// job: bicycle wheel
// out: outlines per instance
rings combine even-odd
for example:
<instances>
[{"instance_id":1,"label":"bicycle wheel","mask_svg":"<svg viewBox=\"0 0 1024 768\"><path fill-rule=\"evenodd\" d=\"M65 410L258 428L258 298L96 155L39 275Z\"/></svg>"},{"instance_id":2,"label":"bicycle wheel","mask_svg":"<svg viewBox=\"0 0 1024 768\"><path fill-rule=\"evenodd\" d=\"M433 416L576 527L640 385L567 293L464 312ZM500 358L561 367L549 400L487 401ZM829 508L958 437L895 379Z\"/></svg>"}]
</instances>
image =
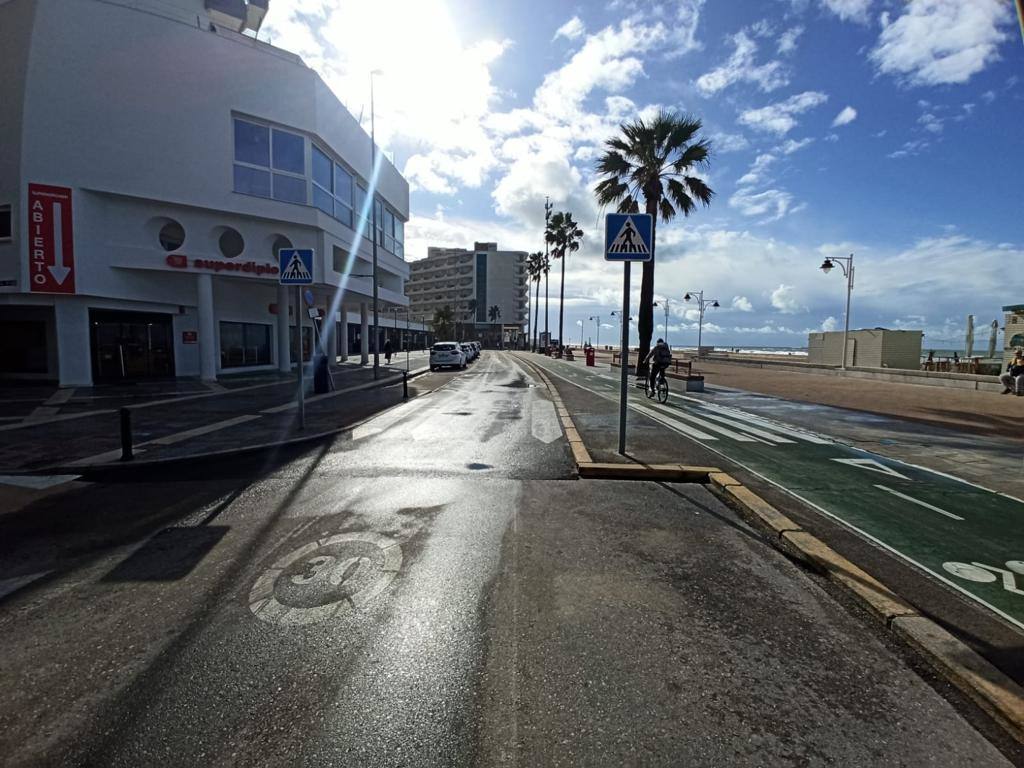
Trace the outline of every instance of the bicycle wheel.
<instances>
[{"instance_id":1,"label":"bicycle wheel","mask_svg":"<svg viewBox=\"0 0 1024 768\"><path fill-rule=\"evenodd\" d=\"M653 398L655 394L651 386L650 380L650 376L644 375L644 389L645 393L648 398Z\"/></svg>"},{"instance_id":2,"label":"bicycle wheel","mask_svg":"<svg viewBox=\"0 0 1024 768\"><path fill-rule=\"evenodd\" d=\"M657 385L657 398L659 402L663 404L667 402L669 394L669 390L667 381L663 376L659 378Z\"/></svg>"}]
</instances>

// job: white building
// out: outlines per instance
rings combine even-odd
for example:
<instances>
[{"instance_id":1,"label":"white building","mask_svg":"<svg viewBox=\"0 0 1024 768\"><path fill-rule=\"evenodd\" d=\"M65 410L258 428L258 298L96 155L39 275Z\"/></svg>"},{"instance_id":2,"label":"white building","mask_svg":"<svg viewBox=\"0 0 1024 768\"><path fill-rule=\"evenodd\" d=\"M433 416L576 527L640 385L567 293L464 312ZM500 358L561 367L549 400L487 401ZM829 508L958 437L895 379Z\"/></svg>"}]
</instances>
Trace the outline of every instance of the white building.
<instances>
[{"instance_id":1,"label":"white building","mask_svg":"<svg viewBox=\"0 0 1024 768\"><path fill-rule=\"evenodd\" d=\"M57 379L64 387L146 376L199 376L208 381L222 373L292 367L295 316L305 320L303 350L308 360L313 333L306 305L296 312L294 291L277 286L279 247L315 249L313 304L321 312L325 348L340 354L368 352L372 280L344 275L371 275L371 225L359 226L371 167L370 137L315 73L294 55L254 39L267 0L56 0L9 0L0 3L0 162L0 375ZM409 212L408 183L385 158L380 165L377 202L382 337L387 305L405 306L404 224Z\"/></svg>"},{"instance_id":2,"label":"white building","mask_svg":"<svg viewBox=\"0 0 1024 768\"><path fill-rule=\"evenodd\" d=\"M526 251L499 251L496 243L475 242L473 249L429 247L427 257L410 263L410 274L406 288L412 315L429 319L438 310L448 307L452 310L460 338L481 340L488 346L498 346L501 341L508 343L523 332L527 308Z\"/></svg>"}]
</instances>

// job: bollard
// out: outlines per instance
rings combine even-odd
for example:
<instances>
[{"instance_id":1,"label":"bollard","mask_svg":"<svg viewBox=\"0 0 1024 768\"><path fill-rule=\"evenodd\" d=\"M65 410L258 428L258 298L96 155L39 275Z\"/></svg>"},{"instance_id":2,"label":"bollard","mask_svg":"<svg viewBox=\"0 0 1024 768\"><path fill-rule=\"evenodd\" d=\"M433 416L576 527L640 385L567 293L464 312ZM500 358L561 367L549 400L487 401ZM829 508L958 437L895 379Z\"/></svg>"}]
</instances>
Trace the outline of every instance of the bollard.
<instances>
[{"instance_id":1,"label":"bollard","mask_svg":"<svg viewBox=\"0 0 1024 768\"><path fill-rule=\"evenodd\" d=\"M408 399L408 371L403 371L403 399Z\"/></svg>"},{"instance_id":2,"label":"bollard","mask_svg":"<svg viewBox=\"0 0 1024 768\"><path fill-rule=\"evenodd\" d=\"M125 407L120 409L120 426L121 446L122 452L120 461L131 461L133 458L132 433L131 424L131 410Z\"/></svg>"}]
</instances>

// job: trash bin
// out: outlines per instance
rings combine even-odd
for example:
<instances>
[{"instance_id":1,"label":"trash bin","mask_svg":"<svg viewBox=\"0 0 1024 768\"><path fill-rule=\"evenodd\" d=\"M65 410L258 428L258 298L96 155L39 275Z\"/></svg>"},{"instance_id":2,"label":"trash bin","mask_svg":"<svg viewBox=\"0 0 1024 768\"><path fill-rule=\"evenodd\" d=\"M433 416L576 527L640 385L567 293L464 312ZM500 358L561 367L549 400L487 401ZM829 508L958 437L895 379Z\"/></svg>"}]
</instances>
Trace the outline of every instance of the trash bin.
<instances>
[{"instance_id":1,"label":"trash bin","mask_svg":"<svg viewBox=\"0 0 1024 768\"><path fill-rule=\"evenodd\" d=\"M595 351L593 347L588 347L585 354L586 362L586 366L591 367L595 367Z\"/></svg>"},{"instance_id":2,"label":"trash bin","mask_svg":"<svg viewBox=\"0 0 1024 768\"><path fill-rule=\"evenodd\" d=\"M314 393L318 394L322 394L330 391L331 386L330 375L328 365L328 360L326 355L319 355L316 359L313 378L313 385Z\"/></svg>"}]
</instances>

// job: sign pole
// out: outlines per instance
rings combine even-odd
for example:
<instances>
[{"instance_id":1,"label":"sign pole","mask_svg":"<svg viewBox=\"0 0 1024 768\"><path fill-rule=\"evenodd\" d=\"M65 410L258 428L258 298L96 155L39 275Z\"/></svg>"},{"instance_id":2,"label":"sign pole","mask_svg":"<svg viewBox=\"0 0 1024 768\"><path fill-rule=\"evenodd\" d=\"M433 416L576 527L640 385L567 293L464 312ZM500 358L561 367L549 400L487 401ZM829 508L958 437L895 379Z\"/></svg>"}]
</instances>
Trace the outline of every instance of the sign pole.
<instances>
[{"instance_id":1,"label":"sign pole","mask_svg":"<svg viewBox=\"0 0 1024 768\"><path fill-rule=\"evenodd\" d=\"M296 302L295 306L296 320L297 377L297 402L299 421L299 429L303 431L305 427L304 396L303 356L302 337L302 318L300 310L302 303L302 285L296 285Z\"/></svg>"},{"instance_id":2,"label":"sign pole","mask_svg":"<svg viewBox=\"0 0 1024 768\"><path fill-rule=\"evenodd\" d=\"M622 322L622 329L620 355L621 368L620 377L619 429L618 450L619 455L625 455L626 427L628 387L629 319L629 297L631 262L627 261L624 264Z\"/></svg>"}]
</instances>

